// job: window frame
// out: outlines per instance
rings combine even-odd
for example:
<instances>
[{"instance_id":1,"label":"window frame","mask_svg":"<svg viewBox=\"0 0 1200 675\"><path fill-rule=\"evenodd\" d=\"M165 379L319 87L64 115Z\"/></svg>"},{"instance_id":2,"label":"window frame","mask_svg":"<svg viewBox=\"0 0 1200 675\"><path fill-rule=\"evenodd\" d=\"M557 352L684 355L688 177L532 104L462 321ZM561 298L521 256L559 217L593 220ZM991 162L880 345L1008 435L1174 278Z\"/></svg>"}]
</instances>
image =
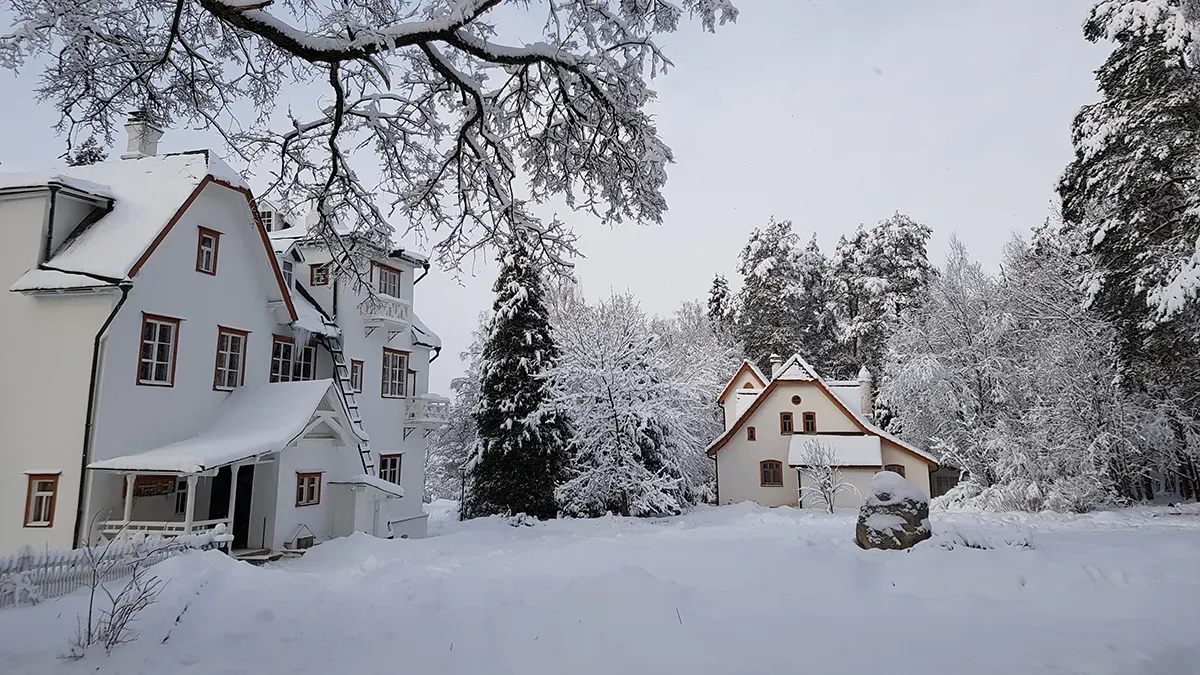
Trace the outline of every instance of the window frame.
<instances>
[{"instance_id":1,"label":"window frame","mask_svg":"<svg viewBox=\"0 0 1200 675\"><path fill-rule=\"evenodd\" d=\"M310 286L325 286L329 285L330 281L329 267L330 263L321 263L317 264L309 264L310 276ZM317 276L319 270L324 273L324 281L318 281Z\"/></svg>"},{"instance_id":2,"label":"window frame","mask_svg":"<svg viewBox=\"0 0 1200 675\"><path fill-rule=\"evenodd\" d=\"M882 471L890 471L896 473L902 477L902 479L906 477L905 473L905 469L904 465L898 464L887 464L883 466Z\"/></svg>"},{"instance_id":3,"label":"window frame","mask_svg":"<svg viewBox=\"0 0 1200 675\"><path fill-rule=\"evenodd\" d=\"M381 361L381 397L390 399L407 398L407 375L410 352L406 351L383 347L383 357ZM389 372L393 375L399 374L399 381L400 393L394 393L396 387L389 388ZM398 364L391 363L392 359L402 358Z\"/></svg>"},{"instance_id":4,"label":"window frame","mask_svg":"<svg viewBox=\"0 0 1200 675\"><path fill-rule=\"evenodd\" d=\"M806 411L802 413L802 429L804 434L813 435L817 433L817 416L815 411ZM810 428L810 420L811 422L811 431Z\"/></svg>"},{"instance_id":5,"label":"window frame","mask_svg":"<svg viewBox=\"0 0 1200 675\"><path fill-rule=\"evenodd\" d=\"M184 319L143 312L138 344L139 352L135 377L135 383L139 386L165 387L170 388L175 386L177 359L181 326ZM172 340L170 344L170 354L168 364L168 378L166 382L151 380L143 380L142 375L142 365L147 362L143 355L143 351L146 344L146 328L149 323L172 326ZM152 376L158 362L154 356L149 362L155 365L150 372ZM155 345L162 344L159 340L160 334L156 332Z\"/></svg>"},{"instance_id":6,"label":"window frame","mask_svg":"<svg viewBox=\"0 0 1200 675\"><path fill-rule=\"evenodd\" d=\"M365 363L363 360L351 359L350 364L350 384L352 393L362 393L363 389L365 373Z\"/></svg>"},{"instance_id":7,"label":"window frame","mask_svg":"<svg viewBox=\"0 0 1200 675\"><path fill-rule=\"evenodd\" d=\"M56 509L60 474L27 474L27 490L23 520L23 528L53 528ZM49 495L48 518L44 521L32 521L32 510L37 498L45 493L35 490L35 485L41 482L51 482L51 488Z\"/></svg>"},{"instance_id":8,"label":"window frame","mask_svg":"<svg viewBox=\"0 0 1200 675\"><path fill-rule=\"evenodd\" d=\"M779 460L769 459L760 461L760 487L784 487L783 462ZM771 471L770 477L773 479L777 474L778 480L774 480L768 481L768 471Z\"/></svg>"},{"instance_id":9,"label":"window frame","mask_svg":"<svg viewBox=\"0 0 1200 675\"><path fill-rule=\"evenodd\" d=\"M402 464L403 453L395 454L381 454L379 465L379 477L382 479L397 485L401 485L403 462ZM385 476L385 472L389 472L393 470L384 466L391 460L395 460L395 481Z\"/></svg>"},{"instance_id":10,"label":"window frame","mask_svg":"<svg viewBox=\"0 0 1200 675\"><path fill-rule=\"evenodd\" d=\"M374 289L380 294L399 299L402 289L402 270L379 262L372 261L374 276ZM394 275L395 279L394 289L394 293L389 292L391 284L388 289L384 289L384 274Z\"/></svg>"},{"instance_id":11,"label":"window frame","mask_svg":"<svg viewBox=\"0 0 1200 675\"><path fill-rule=\"evenodd\" d=\"M780 435L791 435L795 434L794 417L792 412L788 411L779 412L780 416Z\"/></svg>"},{"instance_id":12,"label":"window frame","mask_svg":"<svg viewBox=\"0 0 1200 675\"><path fill-rule=\"evenodd\" d=\"M284 278L285 284L290 292L293 288L294 280L295 262L286 257L281 260L280 268L281 274Z\"/></svg>"},{"instance_id":13,"label":"window frame","mask_svg":"<svg viewBox=\"0 0 1200 675\"><path fill-rule=\"evenodd\" d=\"M186 478L177 478L175 488L175 515L181 515L186 513L187 491L187 482Z\"/></svg>"},{"instance_id":14,"label":"window frame","mask_svg":"<svg viewBox=\"0 0 1200 675\"><path fill-rule=\"evenodd\" d=\"M222 233L203 226L198 226L197 252L196 255L196 271L211 276L216 276L218 263L220 240ZM211 269L205 269L203 266L205 247L204 242L207 237L213 240L212 251Z\"/></svg>"},{"instance_id":15,"label":"window frame","mask_svg":"<svg viewBox=\"0 0 1200 675\"><path fill-rule=\"evenodd\" d=\"M273 333L270 363L269 380L270 383L282 382L288 382L292 381L295 359L295 352L296 346L294 337L284 336ZM288 345L290 350L286 360L286 368L281 369L281 373L286 374L286 379L280 375L276 375L276 363L284 364L284 358L276 356L276 345Z\"/></svg>"},{"instance_id":16,"label":"window frame","mask_svg":"<svg viewBox=\"0 0 1200 675\"><path fill-rule=\"evenodd\" d=\"M292 379L289 381L311 381L316 379L316 347L313 345L306 345L293 348L293 360ZM303 373L297 373L307 364L309 367L309 377L303 377ZM295 358L298 352L301 358Z\"/></svg>"},{"instance_id":17,"label":"window frame","mask_svg":"<svg viewBox=\"0 0 1200 675\"><path fill-rule=\"evenodd\" d=\"M321 503L322 481L322 472L296 472L296 499L295 508L318 505ZM309 499L309 495L314 495L312 499Z\"/></svg>"},{"instance_id":18,"label":"window frame","mask_svg":"<svg viewBox=\"0 0 1200 675\"><path fill-rule=\"evenodd\" d=\"M756 432L756 427L752 426L746 426L746 440L752 442L757 441Z\"/></svg>"},{"instance_id":19,"label":"window frame","mask_svg":"<svg viewBox=\"0 0 1200 675\"><path fill-rule=\"evenodd\" d=\"M218 325L218 331L214 371L213 391L231 391L238 387L244 386L246 369L246 355L248 351L248 343L249 331ZM239 338L241 346L239 356L237 375L238 384L230 386L221 384L220 377L222 370L222 339L227 336ZM232 370L226 366L223 370Z\"/></svg>"}]
</instances>

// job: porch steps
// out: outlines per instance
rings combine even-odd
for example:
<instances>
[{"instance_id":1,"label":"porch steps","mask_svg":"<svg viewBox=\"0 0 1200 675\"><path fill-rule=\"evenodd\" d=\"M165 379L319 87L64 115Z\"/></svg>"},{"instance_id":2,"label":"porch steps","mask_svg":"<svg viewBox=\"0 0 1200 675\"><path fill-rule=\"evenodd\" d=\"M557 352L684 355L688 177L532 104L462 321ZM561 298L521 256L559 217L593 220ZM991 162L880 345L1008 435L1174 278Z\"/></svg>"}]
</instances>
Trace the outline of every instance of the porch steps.
<instances>
[{"instance_id":1,"label":"porch steps","mask_svg":"<svg viewBox=\"0 0 1200 675\"><path fill-rule=\"evenodd\" d=\"M358 448L364 471L367 475L377 476L377 469L368 440L369 436L364 427L356 395L351 378L350 368L345 357L341 338L337 333L339 328L336 322L323 316L324 326L335 330L329 331L334 335L323 335L320 339L324 342L332 357L335 371L335 380L343 400L354 431L359 440Z\"/></svg>"}]
</instances>

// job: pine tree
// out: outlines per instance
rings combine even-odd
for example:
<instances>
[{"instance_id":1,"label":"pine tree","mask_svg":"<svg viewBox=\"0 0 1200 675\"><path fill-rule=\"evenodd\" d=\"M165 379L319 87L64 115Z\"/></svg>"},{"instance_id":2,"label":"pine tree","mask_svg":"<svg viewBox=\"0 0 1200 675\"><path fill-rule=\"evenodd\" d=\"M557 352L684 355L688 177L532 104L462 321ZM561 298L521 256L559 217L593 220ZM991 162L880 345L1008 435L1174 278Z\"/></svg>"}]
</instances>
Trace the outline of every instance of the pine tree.
<instances>
[{"instance_id":1,"label":"pine tree","mask_svg":"<svg viewBox=\"0 0 1200 675\"><path fill-rule=\"evenodd\" d=\"M104 162L107 158L107 152L99 143L94 136L89 136L86 140L81 143L66 159L68 166L78 166L89 165Z\"/></svg>"},{"instance_id":2,"label":"pine tree","mask_svg":"<svg viewBox=\"0 0 1200 675\"><path fill-rule=\"evenodd\" d=\"M838 342L834 300L835 288L829 261L821 251L815 233L803 251L799 252L796 263L799 294L792 309L797 319L797 333L798 351L825 376L838 379L852 377L857 373L858 367L847 350Z\"/></svg>"},{"instance_id":3,"label":"pine tree","mask_svg":"<svg viewBox=\"0 0 1200 675\"><path fill-rule=\"evenodd\" d=\"M710 290L707 308L708 317L715 324L724 326L729 324L732 316L731 298L727 279L719 274L714 276Z\"/></svg>"},{"instance_id":4,"label":"pine tree","mask_svg":"<svg viewBox=\"0 0 1200 675\"><path fill-rule=\"evenodd\" d=\"M796 352L799 346L800 323L803 319L792 309L801 293L798 276L797 259L798 238L790 221L776 221L773 217L765 228L752 230L748 243L739 256L738 271L743 276L743 286L739 296L739 308L735 333L744 347L747 356L765 370L769 372L771 355L787 356Z\"/></svg>"},{"instance_id":5,"label":"pine tree","mask_svg":"<svg viewBox=\"0 0 1200 675\"><path fill-rule=\"evenodd\" d=\"M481 360L479 404L474 416L479 435L467 468L467 491L463 507L466 517L525 514L546 519L558 514L553 494L563 474L571 431L567 418L550 402L545 375L559 356L550 325L542 281L526 243L519 238L513 240L511 250L501 256L501 269L493 290L496 296Z\"/></svg>"}]
</instances>

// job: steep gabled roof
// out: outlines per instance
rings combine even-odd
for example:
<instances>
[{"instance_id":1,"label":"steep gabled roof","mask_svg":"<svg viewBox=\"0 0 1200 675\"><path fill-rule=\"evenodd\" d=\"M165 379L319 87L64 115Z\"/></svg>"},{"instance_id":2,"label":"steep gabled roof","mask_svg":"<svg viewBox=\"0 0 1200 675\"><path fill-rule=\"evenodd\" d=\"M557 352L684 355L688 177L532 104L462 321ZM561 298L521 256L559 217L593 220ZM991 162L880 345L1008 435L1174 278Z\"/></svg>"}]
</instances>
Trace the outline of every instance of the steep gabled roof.
<instances>
[{"instance_id":1,"label":"steep gabled roof","mask_svg":"<svg viewBox=\"0 0 1200 675\"><path fill-rule=\"evenodd\" d=\"M759 388L766 387L768 380L754 364L747 360L743 360L717 400L717 404L723 404L725 400L733 390L736 383L743 373L749 373L759 382Z\"/></svg>"},{"instance_id":2,"label":"steep gabled roof","mask_svg":"<svg viewBox=\"0 0 1200 675\"><path fill-rule=\"evenodd\" d=\"M777 377L771 381L751 405L742 413L731 427L706 448L706 454L711 457L716 455L734 436L744 424L764 402L770 398L777 387L791 383L801 383L808 382L817 386L834 405L840 409L863 433L878 436L891 442L903 450L932 465L937 465L937 460L927 452L902 440L873 424L865 415L850 408L829 388L812 367L800 355L795 355L784 363Z\"/></svg>"}]
</instances>

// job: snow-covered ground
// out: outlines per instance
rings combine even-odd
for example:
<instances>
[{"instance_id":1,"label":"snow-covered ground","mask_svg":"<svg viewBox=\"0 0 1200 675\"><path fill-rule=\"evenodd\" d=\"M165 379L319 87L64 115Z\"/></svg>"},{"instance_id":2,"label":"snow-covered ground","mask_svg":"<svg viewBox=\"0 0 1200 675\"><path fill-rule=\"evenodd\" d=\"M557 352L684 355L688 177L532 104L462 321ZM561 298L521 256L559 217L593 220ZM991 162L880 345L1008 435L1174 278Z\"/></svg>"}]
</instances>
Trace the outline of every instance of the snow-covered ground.
<instances>
[{"instance_id":1,"label":"snow-covered ground","mask_svg":"<svg viewBox=\"0 0 1200 675\"><path fill-rule=\"evenodd\" d=\"M84 602L78 594L33 607L0 610L0 673L308 674L413 673L420 675L712 674L751 673L1077 674L1166 675L1200 674L1200 515L1160 509L1073 516L934 514L935 539L907 553L859 551L853 543L853 512L829 515L741 506L701 509L685 517L659 521L604 519L512 527L498 520L456 523L448 503L438 503L426 540L385 541L359 536L320 545L300 559L258 569L213 552L184 555L154 568L170 581L160 601L141 618L139 641L74 662L60 660ZM973 540L1032 542L1033 549L1007 546L991 550L939 547L953 530Z\"/></svg>"}]
</instances>

